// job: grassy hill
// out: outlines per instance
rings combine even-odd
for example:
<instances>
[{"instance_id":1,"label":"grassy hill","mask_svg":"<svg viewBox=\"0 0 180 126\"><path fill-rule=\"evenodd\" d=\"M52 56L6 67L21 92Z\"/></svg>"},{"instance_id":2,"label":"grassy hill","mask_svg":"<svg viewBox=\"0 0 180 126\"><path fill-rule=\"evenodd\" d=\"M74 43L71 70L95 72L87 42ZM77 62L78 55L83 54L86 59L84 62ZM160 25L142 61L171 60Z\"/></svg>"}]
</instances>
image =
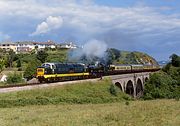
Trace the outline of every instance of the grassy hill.
<instances>
[{"instance_id":1,"label":"grassy hill","mask_svg":"<svg viewBox=\"0 0 180 126\"><path fill-rule=\"evenodd\" d=\"M115 89L117 93L115 94L111 94L110 92L111 80L107 79L96 82L87 82L71 85L66 85L41 89L30 90L26 91L12 92L13 93L0 94L0 108L7 107L21 106L34 105L41 105L56 104L54 105L61 104L85 104L89 103L94 104L101 103L105 103L120 102L125 100L129 100L131 99L128 95L121 92L119 88L115 87Z\"/></svg>"},{"instance_id":2,"label":"grassy hill","mask_svg":"<svg viewBox=\"0 0 180 126\"><path fill-rule=\"evenodd\" d=\"M112 48L108 50L108 52L112 58L111 61L112 59L112 63L117 64L151 64L156 65L158 64L156 60L152 57L145 53L141 52L133 51L135 52L126 51L122 51L115 49Z\"/></svg>"}]
</instances>

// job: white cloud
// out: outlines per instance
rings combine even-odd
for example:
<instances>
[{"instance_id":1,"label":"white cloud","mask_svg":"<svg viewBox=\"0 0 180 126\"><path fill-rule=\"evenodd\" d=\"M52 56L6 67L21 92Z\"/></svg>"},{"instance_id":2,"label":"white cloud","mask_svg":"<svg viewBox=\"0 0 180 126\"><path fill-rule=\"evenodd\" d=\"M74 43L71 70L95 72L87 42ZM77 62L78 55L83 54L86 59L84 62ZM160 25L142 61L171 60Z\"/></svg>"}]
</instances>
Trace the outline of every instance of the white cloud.
<instances>
[{"instance_id":1,"label":"white cloud","mask_svg":"<svg viewBox=\"0 0 180 126\"><path fill-rule=\"evenodd\" d=\"M59 16L60 17L54 17L50 16L45 20L47 21L43 22L37 26L36 31L31 34L31 36L42 34L44 34L53 30L57 29L61 27L63 23L63 19Z\"/></svg>"},{"instance_id":2,"label":"white cloud","mask_svg":"<svg viewBox=\"0 0 180 126\"><path fill-rule=\"evenodd\" d=\"M44 34L48 32L50 37L58 36L58 38L68 38L71 36L79 41L80 40L84 42L88 40L95 39L101 40L107 42L108 45L112 45L115 47L123 49L137 49L134 47L140 48L139 45L144 46L148 51L148 46L152 51L157 47L152 47L152 45L157 46L157 44L162 43L162 44L169 43L172 38L174 38L179 41L180 39L178 34L180 31L180 14L171 13L167 14L163 13L163 10L167 10L171 11L168 6L157 9L157 7L149 7L141 3L136 6L127 7L123 7L103 6L95 4L92 0L30 0L0 0L0 14L1 18L0 21L2 25L10 26L5 19L14 19L14 22L26 20L30 27L28 30L32 37L38 37L39 34ZM14 24L15 30L21 30L18 25ZM58 31L52 34L51 34L54 30ZM165 50L168 49L168 45L166 49L162 48ZM21 33L25 28L21 31L18 32ZM26 28L26 25L22 26ZM178 43L175 44L178 46ZM35 31L32 33L30 32Z\"/></svg>"}]
</instances>

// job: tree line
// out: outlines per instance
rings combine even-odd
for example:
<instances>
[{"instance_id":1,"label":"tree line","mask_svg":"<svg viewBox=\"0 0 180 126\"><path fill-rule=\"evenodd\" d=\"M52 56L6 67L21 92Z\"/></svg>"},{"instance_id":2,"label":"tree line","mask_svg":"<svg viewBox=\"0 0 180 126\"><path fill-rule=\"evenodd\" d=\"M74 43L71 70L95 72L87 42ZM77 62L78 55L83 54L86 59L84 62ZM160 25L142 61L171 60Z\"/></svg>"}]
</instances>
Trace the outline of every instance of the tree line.
<instances>
[{"instance_id":1,"label":"tree line","mask_svg":"<svg viewBox=\"0 0 180 126\"><path fill-rule=\"evenodd\" d=\"M179 99L180 97L180 56L174 54L170 56L171 61L165 66L164 66L160 72L152 74L150 77L150 80L145 84L145 88L144 99L149 99L166 98L172 98Z\"/></svg>"}]
</instances>

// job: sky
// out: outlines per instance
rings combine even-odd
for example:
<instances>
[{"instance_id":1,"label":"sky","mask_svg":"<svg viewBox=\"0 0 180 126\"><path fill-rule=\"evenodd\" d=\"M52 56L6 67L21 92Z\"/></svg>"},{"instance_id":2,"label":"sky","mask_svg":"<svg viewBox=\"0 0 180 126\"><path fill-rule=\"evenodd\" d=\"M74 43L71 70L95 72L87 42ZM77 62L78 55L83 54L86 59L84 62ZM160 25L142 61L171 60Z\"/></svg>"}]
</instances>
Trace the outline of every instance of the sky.
<instances>
[{"instance_id":1,"label":"sky","mask_svg":"<svg viewBox=\"0 0 180 126\"><path fill-rule=\"evenodd\" d=\"M46 41L51 40L59 43L71 41L80 46L85 45L89 41L94 40L99 43L104 42L111 48L115 48L120 50L135 51L139 51L144 52L152 56L157 60L168 60L170 55L174 53L180 55L180 0L0 0L0 42L13 41L13 42L20 41Z\"/></svg>"}]
</instances>

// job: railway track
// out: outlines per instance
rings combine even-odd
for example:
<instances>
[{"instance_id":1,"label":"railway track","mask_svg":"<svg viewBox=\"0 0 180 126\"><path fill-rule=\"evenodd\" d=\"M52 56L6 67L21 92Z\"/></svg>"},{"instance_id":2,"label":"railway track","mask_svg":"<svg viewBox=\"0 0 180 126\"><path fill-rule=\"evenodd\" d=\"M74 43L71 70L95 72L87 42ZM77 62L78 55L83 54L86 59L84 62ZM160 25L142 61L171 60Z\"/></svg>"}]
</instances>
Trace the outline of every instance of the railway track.
<instances>
[{"instance_id":1,"label":"railway track","mask_svg":"<svg viewBox=\"0 0 180 126\"><path fill-rule=\"evenodd\" d=\"M4 86L0 86L0 93L4 93L17 91L28 90L41 88L50 87L56 86L67 85L72 84L86 82L90 82L97 81L100 79L98 78L94 79L89 79L81 80L65 81L61 82L47 83L36 83L26 84L10 85Z\"/></svg>"}]
</instances>

